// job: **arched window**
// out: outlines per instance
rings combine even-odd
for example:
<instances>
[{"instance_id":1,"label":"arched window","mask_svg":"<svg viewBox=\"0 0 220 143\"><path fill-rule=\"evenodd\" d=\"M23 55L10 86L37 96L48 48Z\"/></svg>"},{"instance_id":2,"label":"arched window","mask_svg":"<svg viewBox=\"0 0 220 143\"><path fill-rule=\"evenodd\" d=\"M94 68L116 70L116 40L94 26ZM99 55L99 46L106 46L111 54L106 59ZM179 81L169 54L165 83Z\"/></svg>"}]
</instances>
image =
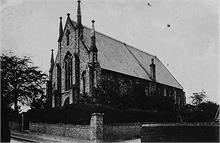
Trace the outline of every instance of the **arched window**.
<instances>
[{"instance_id":1,"label":"arched window","mask_svg":"<svg viewBox=\"0 0 220 143\"><path fill-rule=\"evenodd\" d=\"M71 31L67 30L66 35L67 43L65 44L69 45L69 38L70 32Z\"/></svg>"},{"instance_id":2,"label":"arched window","mask_svg":"<svg viewBox=\"0 0 220 143\"><path fill-rule=\"evenodd\" d=\"M85 94L85 90L86 82L85 84L86 80L85 71L83 71L82 74L82 78L83 90L84 95Z\"/></svg>"},{"instance_id":3,"label":"arched window","mask_svg":"<svg viewBox=\"0 0 220 143\"><path fill-rule=\"evenodd\" d=\"M72 82L72 56L70 52L67 52L67 53L64 59L65 65L65 89L68 90L71 88Z\"/></svg>"},{"instance_id":4,"label":"arched window","mask_svg":"<svg viewBox=\"0 0 220 143\"><path fill-rule=\"evenodd\" d=\"M67 97L64 102L64 106L65 106L69 104L69 99L70 101L69 97Z\"/></svg>"}]
</instances>

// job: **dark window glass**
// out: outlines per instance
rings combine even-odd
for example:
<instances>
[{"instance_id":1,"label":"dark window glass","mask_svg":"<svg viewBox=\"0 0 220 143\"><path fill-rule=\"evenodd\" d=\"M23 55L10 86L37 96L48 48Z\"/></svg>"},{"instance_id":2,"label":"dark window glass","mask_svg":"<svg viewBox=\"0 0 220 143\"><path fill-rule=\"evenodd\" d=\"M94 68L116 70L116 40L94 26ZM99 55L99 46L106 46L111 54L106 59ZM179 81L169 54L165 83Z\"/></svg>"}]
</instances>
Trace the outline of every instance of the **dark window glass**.
<instances>
[{"instance_id":1,"label":"dark window glass","mask_svg":"<svg viewBox=\"0 0 220 143\"><path fill-rule=\"evenodd\" d=\"M67 43L65 44L69 45L69 41L70 37L69 38L70 33L69 30L67 30L66 35Z\"/></svg>"},{"instance_id":2,"label":"dark window glass","mask_svg":"<svg viewBox=\"0 0 220 143\"><path fill-rule=\"evenodd\" d=\"M64 61L65 63L64 62L65 66L65 89L68 90L71 88L72 82L72 55L68 52L65 57Z\"/></svg>"},{"instance_id":3,"label":"dark window glass","mask_svg":"<svg viewBox=\"0 0 220 143\"><path fill-rule=\"evenodd\" d=\"M85 93L85 85L86 87L85 81L86 83L85 71L83 71L82 76L83 88L83 93Z\"/></svg>"}]
</instances>

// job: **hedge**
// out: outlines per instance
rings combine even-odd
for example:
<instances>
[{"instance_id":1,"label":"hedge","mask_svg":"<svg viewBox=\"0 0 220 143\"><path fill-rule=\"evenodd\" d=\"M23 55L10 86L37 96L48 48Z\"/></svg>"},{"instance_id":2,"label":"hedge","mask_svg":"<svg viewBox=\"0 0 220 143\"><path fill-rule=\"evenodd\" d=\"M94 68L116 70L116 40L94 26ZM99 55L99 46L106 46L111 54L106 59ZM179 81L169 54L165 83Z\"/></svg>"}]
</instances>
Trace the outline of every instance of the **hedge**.
<instances>
[{"instance_id":1,"label":"hedge","mask_svg":"<svg viewBox=\"0 0 220 143\"><path fill-rule=\"evenodd\" d=\"M137 109L131 109L121 110L115 109L109 106L102 105L96 104L97 105L91 104L71 104L64 107L47 109L41 110L37 110L33 109L28 111L28 117L30 121L35 122L55 123L74 124L89 124L90 122L91 114L94 113L104 113L104 123L121 123L140 122L177 122L176 114L172 112L164 111L160 111L160 112L152 110L149 111Z\"/></svg>"}]
</instances>

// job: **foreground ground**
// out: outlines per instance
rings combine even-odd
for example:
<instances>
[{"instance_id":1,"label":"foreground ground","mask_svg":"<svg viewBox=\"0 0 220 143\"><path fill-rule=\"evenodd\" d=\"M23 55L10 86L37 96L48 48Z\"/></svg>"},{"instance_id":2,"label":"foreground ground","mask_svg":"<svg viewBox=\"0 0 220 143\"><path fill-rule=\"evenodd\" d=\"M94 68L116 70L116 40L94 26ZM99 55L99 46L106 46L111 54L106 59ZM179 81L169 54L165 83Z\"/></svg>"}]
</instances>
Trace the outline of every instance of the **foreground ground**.
<instances>
[{"instance_id":1,"label":"foreground ground","mask_svg":"<svg viewBox=\"0 0 220 143\"><path fill-rule=\"evenodd\" d=\"M65 137L61 137L48 135L44 134L28 133L23 133L15 131L12 131L11 134L11 143L23 143L27 142L40 143L71 143L88 143L88 141L86 140L81 140ZM141 140L139 139L131 139L133 140L119 141L121 143L141 143ZM109 141L108 143L110 143Z\"/></svg>"}]
</instances>

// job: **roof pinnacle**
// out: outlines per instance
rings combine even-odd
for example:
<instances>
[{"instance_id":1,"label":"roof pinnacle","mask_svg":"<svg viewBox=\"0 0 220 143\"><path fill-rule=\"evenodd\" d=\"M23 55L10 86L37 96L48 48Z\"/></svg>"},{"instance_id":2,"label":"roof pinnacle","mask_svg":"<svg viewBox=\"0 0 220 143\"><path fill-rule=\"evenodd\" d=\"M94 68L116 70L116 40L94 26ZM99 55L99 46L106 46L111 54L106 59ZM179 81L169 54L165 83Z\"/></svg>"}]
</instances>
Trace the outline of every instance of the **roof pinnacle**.
<instances>
[{"instance_id":1,"label":"roof pinnacle","mask_svg":"<svg viewBox=\"0 0 220 143\"><path fill-rule=\"evenodd\" d=\"M70 17L70 13L67 13L67 17L69 18Z\"/></svg>"},{"instance_id":2,"label":"roof pinnacle","mask_svg":"<svg viewBox=\"0 0 220 143\"><path fill-rule=\"evenodd\" d=\"M60 21L59 30L59 35L58 42L60 42L62 38L64 31L63 30L62 21L62 17L59 17Z\"/></svg>"},{"instance_id":3,"label":"roof pinnacle","mask_svg":"<svg viewBox=\"0 0 220 143\"><path fill-rule=\"evenodd\" d=\"M53 51L55 50L51 49L51 55L50 66L50 70L48 71L52 72L54 65L54 60Z\"/></svg>"},{"instance_id":4,"label":"roof pinnacle","mask_svg":"<svg viewBox=\"0 0 220 143\"><path fill-rule=\"evenodd\" d=\"M80 5L81 1L80 0L76 1L78 2L77 13L77 25L79 26L83 25L81 23L81 9Z\"/></svg>"},{"instance_id":5,"label":"roof pinnacle","mask_svg":"<svg viewBox=\"0 0 220 143\"><path fill-rule=\"evenodd\" d=\"M95 27L94 26L95 20L90 21L92 22L91 37L95 37Z\"/></svg>"}]
</instances>

